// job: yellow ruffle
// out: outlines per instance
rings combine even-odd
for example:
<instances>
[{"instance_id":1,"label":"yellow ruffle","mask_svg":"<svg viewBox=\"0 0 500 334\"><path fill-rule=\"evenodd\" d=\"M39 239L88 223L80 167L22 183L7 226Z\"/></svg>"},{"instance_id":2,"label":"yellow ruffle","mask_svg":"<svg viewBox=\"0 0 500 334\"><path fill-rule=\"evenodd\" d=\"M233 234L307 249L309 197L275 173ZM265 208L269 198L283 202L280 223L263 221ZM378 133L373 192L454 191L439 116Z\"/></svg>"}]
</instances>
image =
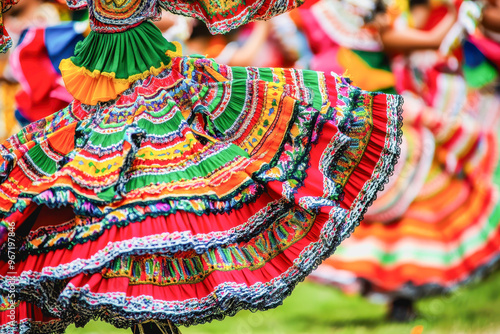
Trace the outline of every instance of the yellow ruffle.
<instances>
[{"instance_id":1,"label":"yellow ruffle","mask_svg":"<svg viewBox=\"0 0 500 334\"><path fill-rule=\"evenodd\" d=\"M115 98L129 88L132 83L138 80L146 78L151 75L157 75L167 68L172 65L161 63L161 66L157 68L153 67L144 72L132 75L127 78L116 78L116 73L102 72L97 70L91 71L85 68L75 65L69 58L61 61L59 68L67 90L74 98L85 104L94 105L100 102L106 102ZM172 58L182 56L182 46L177 42L172 42L176 47L176 51L167 50L166 55Z\"/></svg>"},{"instance_id":2,"label":"yellow ruffle","mask_svg":"<svg viewBox=\"0 0 500 334\"><path fill-rule=\"evenodd\" d=\"M181 57L183 56L182 51L182 46L179 42L175 41L173 41L169 43L171 43L175 45L176 49L176 51L167 50L166 55L172 58Z\"/></svg>"},{"instance_id":3,"label":"yellow ruffle","mask_svg":"<svg viewBox=\"0 0 500 334\"><path fill-rule=\"evenodd\" d=\"M395 78L393 73L380 69L371 68L368 64L352 51L345 48L340 48L337 55L339 64L343 67L347 69L350 77L354 84L362 89L369 91L378 91L387 88L393 87L395 84Z\"/></svg>"}]
</instances>

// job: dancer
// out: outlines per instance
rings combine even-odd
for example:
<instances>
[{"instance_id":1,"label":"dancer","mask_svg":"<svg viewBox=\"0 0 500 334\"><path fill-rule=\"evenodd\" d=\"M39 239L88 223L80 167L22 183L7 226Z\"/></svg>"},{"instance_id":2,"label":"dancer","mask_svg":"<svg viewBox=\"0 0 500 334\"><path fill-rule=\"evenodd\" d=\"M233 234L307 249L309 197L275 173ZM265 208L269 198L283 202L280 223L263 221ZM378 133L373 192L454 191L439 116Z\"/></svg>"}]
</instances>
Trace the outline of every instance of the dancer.
<instances>
[{"instance_id":1,"label":"dancer","mask_svg":"<svg viewBox=\"0 0 500 334\"><path fill-rule=\"evenodd\" d=\"M60 68L67 90L75 97L68 107L26 127L1 145L0 197L1 233L3 244L0 270L1 312L0 332L62 332L71 323L82 326L95 317L119 327L176 332L175 326L199 324L233 314L242 309L263 310L276 307L352 231L387 180L397 160L401 135L401 97L362 91L343 77L310 71L229 67L202 57L183 57L178 44L168 42L149 20L156 19L161 9L202 19L213 33L225 32L251 20L264 20L300 5L296 1L234 2L219 1L218 6L199 1L173 2L147 0L116 1L69 1L70 8L89 7L92 32L76 46L75 56L61 62Z\"/></svg>"},{"instance_id":2,"label":"dancer","mask_svg":"<svg viewBox=\"0 0 500 334\"><path fill-rule=\"evenodd\" d=\"M428 295L453 291L457 286L482 276L496 266L500 257L498 241L500 233L498 143L497 129L500 112L499 104L493 99L477 96L482 103L472 103L471 94L467 94L465 80L456 73L437 71L446 67L434 50L418 54L414 52L405 57L409 68L398 81L406 84L405 114L410 115L407 120L423 124L426 133L431 134L428 140L416 141L412 145L403 148L401 162L396 168L396 176L366 216L366 220L326 263L317 274L324 280L330 277L333 282L338 270L349 273L362 282L362 292L367 293L384 293L391 299L390 319L400 321L410 320L416 316L413 301ZM414 181L422 179L422 170L427 170L424 183ZM419 9L429 9L428 4L418 4ZM488 108L476 108L489 104ZM429 167L422 169L423 163ZM421 29L430 29L424 25Z\"/></svg>"}]
</instances>

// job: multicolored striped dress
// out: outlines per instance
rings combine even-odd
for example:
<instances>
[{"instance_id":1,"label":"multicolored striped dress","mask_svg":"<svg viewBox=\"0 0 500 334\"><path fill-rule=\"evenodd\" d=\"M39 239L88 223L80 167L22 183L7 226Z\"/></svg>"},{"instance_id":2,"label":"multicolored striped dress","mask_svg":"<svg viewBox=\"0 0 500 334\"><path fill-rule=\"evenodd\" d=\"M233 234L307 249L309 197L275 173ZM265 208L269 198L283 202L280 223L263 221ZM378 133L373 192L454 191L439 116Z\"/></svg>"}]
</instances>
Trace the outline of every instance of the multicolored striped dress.
<instances>
[{"instance_id":1,"label":"multicolored striped dress","mask_svg":"<svg viewBox=\"0 0 500 334\"><path fill-rule=\"evenodd\" d=\"M75 56L61 62L60 69L67 88L75 99L65 108L27 127L0 145L0 215L1 219L0 306L0 333L61 332L71 323L82 326L95 317L122 328L151 320L179 325L199 324L233 314L242 309L263 310L275 307L350 234L391 174L399 153L402 99L398 96L367 92L355 87L345 78L319 72L277 68L229 67L203 57L182 57L179 45L165 40L149 19L157 18L161 9L202 19L213 32L224 32L250 20L266 19L299 5L296 1L200 1L112 0L70 0L71 8L89 7L92 33L76 46Z\"/></svg>"},{"instance_id":2,"label":"multicolored striped dress","mask_svg":"<svg viewBox=\"0 0 500 334\"><path fill-rule=\"evenodd\" d=\"M467 78L438 69L443 67L436 51L421 51L401 59L406 69L398 77L398 90L405 98L405 117L413 113L411 129L406 122L400 160L395 169L394 177L365 215L365 219L352 236L339 247L334 255L325 261L312 275L319 281L352 290L353 286L366 293L381 293L390 297L416 299L430 295L450 292L461 285L481 278L496 268L500 262L500 160L499 156L500 96L467 88ZM394 69L401 68L401 63L395 63ZM484 80L485 76L476 79Z\"/></svg>"}]
</instances>

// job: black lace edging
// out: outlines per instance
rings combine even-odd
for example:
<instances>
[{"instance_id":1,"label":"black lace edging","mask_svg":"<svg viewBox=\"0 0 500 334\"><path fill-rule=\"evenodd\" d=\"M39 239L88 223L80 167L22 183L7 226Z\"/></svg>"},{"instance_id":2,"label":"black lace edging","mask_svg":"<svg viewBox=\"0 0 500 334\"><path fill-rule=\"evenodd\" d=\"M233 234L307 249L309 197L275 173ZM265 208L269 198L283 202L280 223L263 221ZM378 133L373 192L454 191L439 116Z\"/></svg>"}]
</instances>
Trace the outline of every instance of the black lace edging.
<instances>
[{"instance_id":1,"label":"black lace edging","mask_svg":"<svg viewBox=\"0 0 500 334\"><path fill-rule=\"evenodd\" d=\"M24 320L19 323L8 322L8 323L0 325L0 334L21 334L25 333L34 334L41 334L64 333L68 326L74 322L70 320L64 321L59 319L48 322L43 323L29 319Z\"/></svg>"},{"instance_id":2,"label":"black lace edging","mask_svg":"<svg viewBox=\"0 0 500 334\"><path fill-rule=\"evenodd\" d=\"M403 123L403 107L404 101L403 97L394 95L387 95L387 99L395 99L395 106L389 109L393 113L388 118L388 120L395 120L397 123L396 127L388 130L385 138L394 136L395 140L392 148L388 147L391 142L386 140L382 153L382 155L387 157L389 160L380 159L378 164L376 166L372 178L369 182L373 184L372 194L362 201L361 204L362 210L358 212L358 216L348 222L345 227L346 229L342 231L342 240L351 236L355 229L362 221L366 212L371 205L377 198L377 193L384 190L385 185L389 182L389 178L394 174L394 169L399 159L401 152L401 146L403 138L403 133L402 129ZM386 172L384 173L380 173L379 169L383 169L385 164ZM379 174L381 178L373 178L374 174Z\"/></svg>"}]
</instances>

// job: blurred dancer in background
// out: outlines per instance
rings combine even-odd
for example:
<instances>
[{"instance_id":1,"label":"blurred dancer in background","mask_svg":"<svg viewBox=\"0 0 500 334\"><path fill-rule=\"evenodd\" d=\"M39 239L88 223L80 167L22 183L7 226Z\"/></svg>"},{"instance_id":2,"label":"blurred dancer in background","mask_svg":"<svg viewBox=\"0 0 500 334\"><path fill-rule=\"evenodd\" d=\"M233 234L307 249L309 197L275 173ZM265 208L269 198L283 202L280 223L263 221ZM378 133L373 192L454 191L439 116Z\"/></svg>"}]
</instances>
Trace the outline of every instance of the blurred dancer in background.
<instances>
[{"instance_id":1,"label":"blurred dancer in background","mask_svg":"<svg viewBox=\"0 0 500 334\"><path fill-rule=\"evenodd\" d=\"M257 22L222 35L213 36L201 22L193 22L194 27L190 36L186 43L186 53L191 54L202 54L215 59L220 63L235 66L283 67L288 68L294 66L299 59L307 55L306 41L302 36L289 16L284 14L265 22Z\"/></svg>"},{"instance_id":2,"label":"blurred dancer in background","mask_svg":"<svg viewBox=\"0 0 500 334\"><path fill-rule=\"evenodd\" d=\"M3 17L3 24L10 31L9 43L10 45L18 43L21 34L23 30L30 26L44 26L57 23L60 19L59 12L57 4L34 0L29 0L8 14ZM15 116L16 105L15 94L19 91L20 86L16 77L16 71L12 70L8 54L0 54L0 139L4 139L11 135L19 130L19 125Z\"/></svg>"},{"instance_id":3,"label":"blurred dancer in background","mask_svg":"<svg viewBox=\"0 0 500 334\"><path fill-rule=\"evenodd\" d=\"M390 183L366 215L360 227L314 275L320 280L343 286L360 281L362 292L368 294L376 292L386 294L391 300L389 318L398 321L409 320L415 317L413 301L427 295L451 291L457 285L481 276L496 266L500 257L499 239L500 233L500 216L498 190L498 119L500 112L497 95L479 93L468 88L459 67L452 68L458 58L439 53L437 49L456 23L456 12L453 5L447 4L435 7L424 1L410 1L407 5L399 3L399 8L389 8L388 12L375 10L369 27L375 27L385 51L391 53L392 67L397 79L396 89L406 97L404 109L406 122L402 158ZM341 283L336 277L344 277Z\"/></svg>"}]
</instances>

